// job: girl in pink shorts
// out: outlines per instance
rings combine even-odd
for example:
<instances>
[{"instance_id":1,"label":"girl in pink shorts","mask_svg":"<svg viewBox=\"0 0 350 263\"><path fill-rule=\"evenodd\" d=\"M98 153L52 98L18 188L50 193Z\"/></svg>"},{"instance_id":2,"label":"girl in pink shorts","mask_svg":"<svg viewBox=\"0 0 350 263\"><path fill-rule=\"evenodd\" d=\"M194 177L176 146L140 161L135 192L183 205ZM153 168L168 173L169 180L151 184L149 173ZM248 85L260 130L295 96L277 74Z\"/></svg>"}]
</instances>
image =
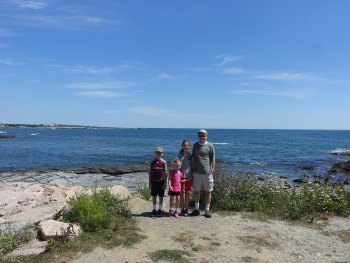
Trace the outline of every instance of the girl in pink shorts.
<instances>
[{"instance_id":1,"label":"girl in pink shorts","mask_svg":"<svg viewBox=\"0 0 350 263\"><path fill-rule=\"evenodd\" d=\"M169 174L169 192L168 194L170 198L170 205L169 216L172 217L172 216L177 217L179 216L180 210L179 206L180 204L181 184L182 184L184 175L182 171L181 170L180 171L182 162L179 158L175 158L173 162L175 169L171 170ZM174 202L174 198L175 200L175 205Z\"/></svg>"}]
</instances>

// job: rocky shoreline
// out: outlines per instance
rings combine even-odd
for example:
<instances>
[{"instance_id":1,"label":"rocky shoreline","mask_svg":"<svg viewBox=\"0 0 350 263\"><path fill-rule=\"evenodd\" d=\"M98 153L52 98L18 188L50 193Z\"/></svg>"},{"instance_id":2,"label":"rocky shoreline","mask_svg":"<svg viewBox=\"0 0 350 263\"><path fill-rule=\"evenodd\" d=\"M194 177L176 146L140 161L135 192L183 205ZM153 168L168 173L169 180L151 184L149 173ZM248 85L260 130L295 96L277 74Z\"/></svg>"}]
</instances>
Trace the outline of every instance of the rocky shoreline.
<instances>
[{"instance_id":1,"label":"rocky shoreline","mask_svg":"<svg viewBox=\"0 0 350 263\"><path fill-rule=\"evenodd\" d=\"M46 169L26 170L4 171L0 172L0 232L9 231L21 232L28 228L32 228L32 241L24 246L12 252L11 255L23 255L36 254L44 252L46 248L48 238L40 239L40 236L52 236L52 238L60 238L66 234L67 226L53 219L67 206L67 201L72 197L84 193L91 193L93 187L108 187L112 193L125 197L130 196L130 191L134 191L138 182L148 181L148 164L135 164L133 165L123 165L103 167L89 167ZM79 229L79 226L74 226L74 230Z\"/></svg>"},{"instance_id":2,"label":"rocky shoreline","mask_svg":"<svg viewBox=\"0 0 350 263\"><path fill-rule=\"evenodd\" d=\"M0 171L0 183L12 183L16 182L37 183L51 185L57 185L70 186L72 185L86 187L93 187L97 185L106 186L123 185L129 188L134 188L137 181L141 180L142 181L148 180L148 174L149 164L144 163L142 164L128 164L108 166L79 167L71 168L54 168L42 169L26 170Z\"/></svg>"}]
</instances>

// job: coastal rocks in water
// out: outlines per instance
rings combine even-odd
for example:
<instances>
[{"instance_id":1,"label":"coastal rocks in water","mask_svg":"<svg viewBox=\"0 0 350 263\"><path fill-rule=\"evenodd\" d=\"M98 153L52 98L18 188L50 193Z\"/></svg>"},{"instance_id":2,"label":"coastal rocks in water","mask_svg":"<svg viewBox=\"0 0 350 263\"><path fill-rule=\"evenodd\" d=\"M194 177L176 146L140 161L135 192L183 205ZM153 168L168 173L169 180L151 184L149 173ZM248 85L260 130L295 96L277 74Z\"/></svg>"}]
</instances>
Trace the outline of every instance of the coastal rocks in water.
<instances>
[{"instance_id":1,"label":"coastal rocks in water","mask_svg":"<svg viewBox=\"0 0 350 263\"><path fill-rule=\"evenodd\" d=\"M308 178L306 177L300 177L302 178L297 178L292 181L295 183L308 183Z\"/></svg>"},{"instance_id":2,"label":"coastal rocks in water","mask_svg":"<svg viewBox=\"0 0 350 263\"><path fill-rule=\"evenodd\" d=\"M340 162L333 165L330 171L332 173L348 173L346 174L350 175L350 161L345 161L347 162Z\"/></svg>"},{"instance_id":3,"label":"coastal rocks in water","mask_svg":"<svg viewBox=\"0 0 350 263\"><path fill-rule=\"evenodd\" d=\"M0 134L0 140L2 138L6 139L7 138L15 138L15 136L11 135L6 135Z\"/></svg>"},{"instance_id":4,"label":"coastal rocks in water","mask_svg":"<svg viewBox=\"0 0 350 263\"><path fill-rule=\"evenodd\" d=\"M131 173L146 172L149 170L149 164L143 163L145 164L128 164L111 166L91 167L82 167L70 169L61 169L71 171L77 174L101 174L118 175Z\"/></svg>"},{"instance_id":5,"label":"coastal rocks in water","mask_svg":"<svg viewBox=\"0 0 350 263\"><path fill-rule=\"evenodd\" d=\"M331 154L334 155L346 156L350 156L350 150L342 149L338 149L331 151Z\"/></svg>"},{"instance_id":6,"label":"coastal rocks in water","mask_svg":"<svg viewBox=\"0 0 350 263\"><path fill-rule=\"evenodd\" d=\"M65 240L79 235L82 231L80 226L76 224L74 224L66 223L54 220L50 219L52 220L45 220L40 222L38 228L38 235L40 240L46 241L50 239L59 240Z\"/></svg>"}]
</instances>

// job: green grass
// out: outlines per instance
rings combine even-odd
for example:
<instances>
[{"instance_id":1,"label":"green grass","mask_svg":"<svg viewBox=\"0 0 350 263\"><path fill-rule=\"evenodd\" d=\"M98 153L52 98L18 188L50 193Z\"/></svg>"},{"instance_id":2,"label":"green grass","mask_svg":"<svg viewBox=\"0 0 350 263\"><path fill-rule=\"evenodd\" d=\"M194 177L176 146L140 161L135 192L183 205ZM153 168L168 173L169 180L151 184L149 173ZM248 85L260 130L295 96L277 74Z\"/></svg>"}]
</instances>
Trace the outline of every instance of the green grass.
<instances>
[{"instance_id":1,"label":"green grass","mask_svg":"<svg viewBox=\"0 0 350 263\"><path fill-rule=\"evenodd\" d=\"M261 181L254 177L247 175L242 176L228 173L223 170L215 175L215 185L213 193L212 205L215 209L220 210L255 212L264 213L270 217L274 217L291 220L298 220L309 219L316 215L327 214L348 217L350 214L350 189L341 186L335 187L313 183L306 184L297 188L288 188L279 180L271 174L267 175L265 181Z\"/></svg>"},{"instance_id":2,"label":"green grass","mask_svg":"<svg viewBox=\"0 0 350 263\"><path fill-rule=\"evenodd\" d=\"M26 228L20 231L13 231L9 225L6 229L2 230L0 230L0 256L12 251L21 245L28 242L32 239L32 232L30 228Z\"/></svg>"},{"instance_id":3,"label":"green grass","mask_svg":"<svg viewBox=\"0 0 350 263\"><path fill-rule=\"evenodd\" d=\"M188 263L190 262L187 256L189 256L189 253L185 251L174 249L161 249L163 250L158 250L154 252L149 253L149 257L155 262L162 261L160 260L165 261L177 263Z\"/></svg>"},{"instance_id":4,"label":"green grass","mask_svg":"<svg viewBox=\"0 0 350 263\"><path fill-rule=\"evenodd\" d=\"M147 183L144 182L140 180L136 183L136 190L138 194L139 194L141 198L147 201L149 201L151 198L151 193L149 188L147 184Z\"/></svg>"}]
</instances>

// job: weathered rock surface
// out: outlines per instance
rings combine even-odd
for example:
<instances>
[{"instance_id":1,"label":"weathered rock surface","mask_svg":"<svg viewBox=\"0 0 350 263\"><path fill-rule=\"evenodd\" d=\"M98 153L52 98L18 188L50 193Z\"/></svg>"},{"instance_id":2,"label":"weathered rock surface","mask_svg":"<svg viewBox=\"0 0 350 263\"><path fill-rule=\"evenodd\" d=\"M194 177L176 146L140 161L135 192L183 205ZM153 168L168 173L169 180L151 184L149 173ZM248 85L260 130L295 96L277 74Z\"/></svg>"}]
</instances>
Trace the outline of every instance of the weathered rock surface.
<instances>
[{"instance_id":1,"label":"weathered rock surface","mask_svg":"<svg viewBox=\"0 0 350 263\"><path fill-rule=\"evenodd\" d=\"M16 249L7 255L12 256L24 256L35 255L43 253L47 250L46 249L48 242L46 241L40 241L36 239L31 240L31 241Z\"/></svg>"},{"instance_id":2,"label":"weathered rock surface","mask_svg":"<svg viewBox=\"0 0 350 263\"><path fill-rule=\"evenodd\" d=\"M40 221L38 228L38 233L40 241L41 240L46 241L50 239L61 240L65 240L79 235L82 231L80 226L76 224L74 224L66 223L55 220L49 219L51 220L46 220Z\"/></svg>"},{"instance_id":3,"label":"weathered rock surface","mask_svg":"<svg viewBox=\"0 0 350 263\"><path fill-rule=\"evenodd\" d=\"M148 171L149 167L145 164L139 165L123 165L117 166L114 170L109 172L115 174L120 173L118 176L104 173L101 173L101 169L106 171L106 167L99 169L88 168L62 169L34 170L21 170L0 172L0 183L21 182L46 184L49 185L59 185L70 186L75 185L85 187L90 187L100 186L111 187L115 185L124 185L132 190L135 189L136 182L140 180L144 181L148 180Z\"/></svg>"},{"instance_id":4,"label":"weathered rock surface","mask_svg":"<svg viewBox=\"0 0 350 263\"><path fill-rule=\"evenodd\" d=\"M87 190L80 186L53 186L49 185L22 182L18 183L0 183L0 223L8 223L17 228L39 222L39 221L53 218L66 204L67 199L77 194L85 192Z\"/></svg>"}]
</instances>

